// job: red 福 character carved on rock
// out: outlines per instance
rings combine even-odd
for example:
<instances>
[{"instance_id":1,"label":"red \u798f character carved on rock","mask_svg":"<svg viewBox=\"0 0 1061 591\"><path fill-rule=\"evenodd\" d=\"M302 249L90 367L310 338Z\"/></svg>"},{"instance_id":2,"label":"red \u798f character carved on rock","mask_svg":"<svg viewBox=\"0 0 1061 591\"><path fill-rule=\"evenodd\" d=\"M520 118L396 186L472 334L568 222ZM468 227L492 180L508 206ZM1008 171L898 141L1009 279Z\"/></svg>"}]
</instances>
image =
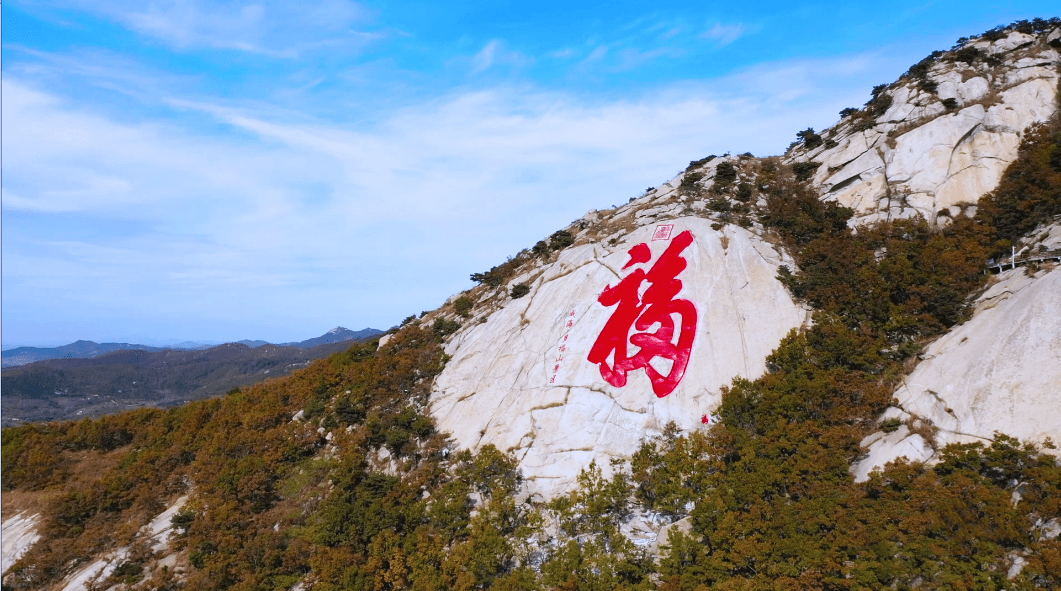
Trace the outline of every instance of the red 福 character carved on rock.
<instances>
[{"instance_id":1,"label":"red \u798f character carved on rock","mask_svg":"<svg viewBox=\"0 0 1061 591\"><path fill-rule=\"evenodd\" d=\"M691 301L673 298L682 290L682 283L678 276L687 268L687 262L680 254L693 242L693 235L685 230L674 239L648 272L641 268L635 269L614 287L608 286L597 300L604 306L617 306L595 342L588 356L589 361L598 365L602 376L608 383L616 387L626 386L628 372L643 368L651 381L654 393L661 398L671 393L680 382L688 366L697 323L697 312ZM650 262L652 252L646 243L640 243L629 250L630 260L622 269ZM648 363L657 356L672 361L670 372L665 376ZM628 343L641 348L633 356L628 356ZM679 330L675 344L675 314L680 317ZM649 286L641 296L641 286L647 281ZM646 332L655 324L660 325L655 332ZM614 356L611 367L607 360L613 352ZM631 328L641 332L631 335Z\"/></svg>"}]
</instances>

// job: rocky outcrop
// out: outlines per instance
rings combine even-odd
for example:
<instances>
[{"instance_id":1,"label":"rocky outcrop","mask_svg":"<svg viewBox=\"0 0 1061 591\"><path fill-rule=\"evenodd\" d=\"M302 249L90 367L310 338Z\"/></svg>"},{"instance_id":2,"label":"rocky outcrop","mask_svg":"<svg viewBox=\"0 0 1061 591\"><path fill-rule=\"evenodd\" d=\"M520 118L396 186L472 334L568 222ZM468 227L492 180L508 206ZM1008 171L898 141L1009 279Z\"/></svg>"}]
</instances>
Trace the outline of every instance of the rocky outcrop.
<instances>
[{"instance_id":1,"label":"rocky outcrop","mask_svg":"<svg viewBox=\"0 0 1061 591\"><path fill-rule=\"evenodd\" d=\"M168 508L154 518L137 533L136 541L147 545L155 556L163 557L149 562L146 574L150 575L151 571L165 568L173 571L179 575L183 574L183 570L177 565L177 556L169 552L169 542L173 527L171 520L187 503L190 497L186 495L176 499ZM87 591L107 582L108 578L130 557L130 545L112 551L71 573L62 583L61 591Z\"/></svg>"},{"instance_id":2,"label":"rocky outcrop","mask_svg":"<svg viewBox=\"0 0 1061 591\"><path fill-rule=\"evenodd\" d=\"M929 346L922 356L923 360L895 393L897 405L881 417L881 425L897 420L905 424L890 433L876 432L861 443L869 449L868 456L852 468L857 480L864 480L871 470L901 456L916 461L933 460L936 450L949 443L992 440L996 431L1032 442L1061 441L1061 365L1058 361L1061 341L1061 270L1019 268L1001 273L998 281L978 299L974 316Z\"/></svg>"},{"instance_id":3,"label":"rocky outcrop","mask_svg":"<svg viewBox=\"0 0 1061 591\"><path fill-rule=\"evenodd\" d=\"M35 543L41 538L36 529L40 519L40 514L25 515L21 512L9 518L4 519L0 528L0 538L2 538L2 559L0 559L0 575L6 574L7 570Z\"/></svg>"},{"instance_id":4,"label":"rocky outcrop","mask_svg":"<svg viewBox=\"0 0 1061 591\"><path fill-rule=\"evenodd\" d=\"M720 389L737 376L756 378L765 371L765 358L788 331L803 324L808 316L776 278L779 264L793 264L789 257L754 232L732 225L714 229L710 220L688 216L668 217L665 208L656 208L654 219L632 208L618 214L655 220L635 227L619 239L577 245L564 250L556 261L510 283L529 283L530 293L457 333L445 349L452 359L437 380L431 408L442 429L451 432L459 446L475 449L490 443L517 456L531 492L550 497L571 487L580 469L594 460L607 471L609 459L630 457L645 437L660 433L670 420L684 429L699 428L703 417L720 403ZM681 284L673 299L689 301L697 314L691 337L691 353L683 379L664 397L643 368L629 371L627 383L621 387L604 379L601 368L588 357L617 308L599 303L603 291L638 269L656 263L685 231L693 240L681 253L689 266L676 275ZM663 376L674 370L673 363L661 355L650 362ZM645 264L629 266L632 248L646 244ZM652 239L661 227L671 226L671 239ZM646 301L651 298L645 283L639 292ZM677 329L672 341L679 344L683 337ZM671 316L679 326L689 319ZM630 357L640 349L630 344Z\"/></svg>"},{"instance_id":5,"label":"rocky outcrop","mask_svg":"<svg viewBox=\"0 0 1061 591\"><path fill-rule=\"evenodd\" d=\"M825 196L855 210L854 224L920 215L931 222L946 223L996 187L1005 168L1015 160L1024 129L1035 122L1047 120L1057 107L1059 53L1056 40L1061 30L1037 37L1014 31L993 42L982 40L968 44L963 62L952 52L932 61L923 79L909 75L878 94L880 98L859 112L847 116L817 140L796 145L785 158L787 162L820 163L811 180Z\"/></svg>"},{"instance_id":6,"label":"rocky outcrop","mask_svg":"<svg viewBox=\"0 0 1061 591\"><path fill-rule=\"evenodd\" d=\"M720 389L736 377L757 378L765 369L765 358L788 331L805 323L808 316L776 278L779 265L795 266L755 220L767 206L760 193L778 161L745 155L701 159L666 184L612 211L592 212L569 227L574 243L555 258L521 266L522 274L490 293L475 292L475 313L447 343L452 359L436 381L430 407L441 428L452 433L458 446L476 449L489 443L516 455L532 492L548 498L571 487L581 469L594 460L607 471L610 459L629 457L643 438L653 436L672 420L684 431L702 427L701 418L720 404ZM876 88L872 102L822 134L806 133L782 160L829 198L855 210L851 225L920 215L939 225L975 212L977 199L996 187L1006 167L1015 160L1025 128L1050 117L1057 107L1060 30L1036 37L1011 30L993 41L974 40L958 50L932 55L894 85ZM1055 374L1026 379L1026 359L1046 363L1057 322L1045 319L1055 278L1042 278L1012 292L1013 301L995 312L984 311L931 348L898 397L901 403L882 418L890 427L865 440L871 456L853 469L859 478L892 457L931 460L939 443L963 437L990 437L995 428L1035 439L1057 431L1054 421L1024 421L1026 410L1046 415L1043 394ZM673 391L661 392L644 363L634 363L626 381L609 379L608 370L616 361L593 354L617 309L607 294L636 269L648 269L684 230L695 237L683 255L687 261L675 299L689 301L699 318L685 375ZM672 360L656 356L651 363L660 376L673 370ZM629 321L621 338L633 355L639 350ZM423 320L453 316L457 295L443 308ZM519 283L531 289L520 299L505 297ZM652 240L665 225L674 232L664 240ZM1021 348L1035 349L1035 355L1015 356ZM679 330L665 340L679 346ZM1000 285L1017 285L1007 274ZM632 297L648 296L643 285ZM647 252L635 253L637 244L646 244Z\"/></svg>"}]
</instances>

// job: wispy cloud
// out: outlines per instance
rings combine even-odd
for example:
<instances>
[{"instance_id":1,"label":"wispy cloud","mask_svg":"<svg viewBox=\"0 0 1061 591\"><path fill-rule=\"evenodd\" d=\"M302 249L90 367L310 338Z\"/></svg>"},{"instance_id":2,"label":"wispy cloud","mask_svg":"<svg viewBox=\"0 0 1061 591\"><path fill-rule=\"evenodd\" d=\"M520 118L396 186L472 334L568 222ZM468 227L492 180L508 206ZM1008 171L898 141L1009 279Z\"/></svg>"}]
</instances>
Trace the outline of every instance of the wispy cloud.
<instances>
[{"instance_id":1,"label":"wispy cloud","mask_svg":"<svg viewBox=\"0 0 1061 591\"><path fill-rule=\"evenodd\" d=\"M155 110L171 108L170 117L139 122L107 116L6 73L3 80L4 160L4 326L14 335L31 331L20 323L36 308L75 338L91 337L86 317L134 327L165 312L189 327L173 336L192 338L232 325L231 338L253 337L229 319L276 328L278 315L293 325L329 327L346 321L386 326L409 313L432 307L467 284L467 274L492 266L590 209L607 207L671 177L690 159L732 150L766 154L783 150L799 128L828 126L840 108L861 100L886 55L768 64L721 79L652 89L617 100L592 100L524 85L455 91L441 98L391 110L372 124L316 119L312 115L269 111L214 98L159 96ZM204 118L216 122L203 131L197 129Z\"/></svg>"},{"instance_id":2,"label":"wispy cloud","mask_svg":"<svg viewBox=\"0 0 1061 591\"><path fill-rule=\"evenodd\" d=\"M471 72L482 72L496 65L507 65L521 67L533 63L533 59L517 51L508 49L501 40L495 39L490 41L478 52L471 59Z\"/></svg>"},{"instance_id":3,"label":"wispy cloud","mask_svg":"<svg viewBox=\"0 0 1061 591\"><path fill-rule=\"evenodd\" d=\"M331 45L342 44L358 47L377 39L382 34L353 30L354 25L363 25L373 17L373 12L361 4L348 0L325 0L308 4L265 0L230 3L218 3L207 0L155 0L148 2L129 0L52 0L44 5L78 8L114 21L138 33L182 50L195 49L231 50L281 58L293 58L304 52Z\"/></svg>"},{"instance_id":4,"label":"wispy cloud","mask_svg":"<svg viewBox=\"0 0 1061 591\"><path fill-rule=\"evenodd\" d=\"M718 46L725 46L735 41L743 35L745 31L744 25L740 23L734 24L725 24L717 22L709 29L700 35L702 38L711 39L717 42Z\"/></svg>"},{"instance_id":5,"label":"wispy cloud","mask_svg":"<svg viewBox=\"0 0 1061 591\"><path fill-rule=\"evenodd\" d=\"M672 58L684 55L685 52L681 49L673 47L662 47L649 50L640 50L632 48L623 49L619 53L618 61L615 66L617 70L627 70L636 68L660 58L668 57Z\"/></svg>"},{"instance_id":6,"label":"wispy cloud","mask_svg":"<svg viewBox=\"0 0 1061 591\"><path fill-rule=\"evenodd\" d=\"M574 57L579 53L575 49L571 48L564 48L558 50L552 51L547 53L545 56L560 59L568 59Z\"/></svg>"},{"instance_id":7,"label":"wispy cloud","mask_svg":"<svg viewBox=\"0 0 1061 591\"><path fill-rule=\"evenodd\" d=\"M609 49L606 45L598 45L582 60L581 64L593 64L602 61L607 56Z\"/></svg>"}]
</instances>

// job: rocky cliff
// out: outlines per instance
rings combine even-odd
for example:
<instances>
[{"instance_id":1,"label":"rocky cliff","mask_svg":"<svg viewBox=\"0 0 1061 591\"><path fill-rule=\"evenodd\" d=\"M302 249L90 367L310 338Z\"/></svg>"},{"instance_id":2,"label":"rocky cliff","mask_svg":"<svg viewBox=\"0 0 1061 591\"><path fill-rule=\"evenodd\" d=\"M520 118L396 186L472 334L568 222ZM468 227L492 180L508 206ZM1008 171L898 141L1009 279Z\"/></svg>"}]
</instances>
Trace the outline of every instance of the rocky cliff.
<instances>
[{"instance_id":1,"label":"rocky cliff","mask_svg":"<svg viewBox=\"0 0 1061 591\"><path fill-rule=\"evenodd\" d=\"M856 210L853 223L917 216L936 223L947 223L951 217L959 215L997 185L1005 168L1015 160L1023 132L1030 124L1050 118L1057 106L1058 66L1061 31L1038 36L1012 31L998 39L975 39L948 53L938 52L915 65L902 79L890 85L875 87L873 98L860 110L851 109L837 125L794 146L786 156L786 162L815 164L812 180L824 197Z\"/></svg>"},{"instance_id":2,"label":"rocky cliff","mask_svg":"<svg viewBox=\"0 0 1061 591\"><path fill-rule=\"evenodd\" d=\"M922 360L895 393L895 405L886 410L880 420L889 431L879 430L862 441L870 453L853 468L857 479L865 479L870 471L902 456L918 462L936 459L937 450L948 444L992 440L997 432L1042 445L1048 438L1058 442L1061 431L1061 314L1061 273L1051 268L1023 267L1002 271L976 300L973 317L928 346L921 356ZM1039 251L1061 247L1061 224L1053 224L1029 238Z\"/></svg>"},{"instance_id":3,"label":"rocky cliff","mask_svg":"<svg viewBox=\"0 0 1061 591\"><path fill-rule=\"evenodd\" d=\"M730 155L693 162L682 175L617 209L590 213L567 228L575 244L559 253L522 263L518 274L497 288L472 291L476 312L449 341L446 350L453 358L437 381L430 408L443 429L451 432L459 446L475 449L489 443L515 454L532 491L549 498L571 487L580 467L628 458L642 439L657 435L670 420L686 431L703 428L720 400L720 389L736 377L755 379L765 372L765 359L789 330L805 325L809 317L777 278L780 265L795 266L772 232L759 223L766 206L755 183L770 160ZM1012 31L994 38L962 42L955 49L930 55L894 84L877 87L865 108L846 110L840 123L820 133L805 131L781 160L807 179L823 198L853 209L852 226L920 216L939 226L975 213L980 197L993 189L1017 154L1025 129L1056 112L1061 29L1040 36ZM1049 311L1056 308L1056 276L1034 281L1014 270L983 297L996 303L1005 289L1019 290L1011 302L978 315L928 349L925 361L896 395L900 404L880 419L924 420L925 430L940 432L932 445L906 427L865 441L874 451L856 470L860 476L893 458L929 459L937 446L967 437L990 438L995 430L1038 439L1061 436L1061 423L1052 414L1061 377L1056 371L1061 334ZM692 236L673 299L688 302L696 311L687 366L674 389L661 397L643 364L634 363L625 383L611 382L592 357L593 348L608 332L624 304L607 299L638 268L648 269L681 232ZM657 334L677 346L683 335L658 324L634 327L630 318L618 337L636 358L638 334ZM507 299L506 294L519 283L531 288L524 299ZM650 280L629 301L644 305ZM665 375L673 362L664 355L653 358ZM643 261L633 254L638 244L649 247ZM429 317L460 318L443 308Z\"/></svg>"},{"instance_id":4,"label":"rocky cliff","mask_svg":"<svg viewBox=\"0 0 1061 591\"><path fill-rule=\"evenodd\" d=\"M461 448L492 444L517 456L532 491L549 498L573 484L579 471L593 461L608 467L610 458L628 458L646 436L659 435L670 421L686 430L698 428L720 402L719 390L737 376L753 379L765 372L765 358L785 334L807 321L807 314L776 278L779 264L793 264L780 248L764 241L760 234L732 225L713 230L710 219L681 215L681 203L652 207L675 191L670 185L649 199L618 210L611 219L633 221L632 229L566 249L554 261L513 278L513 284L526 283L531 289L525 297L507 302L502 309L472 320L446 347L452 359L437 380L431 408L442 429L451 432ZM659 267L665 253L683 233L691 243L680 251L687 267L678 274L674 293L661 304L688 302L692 312L674 314L675 333L668 339L677 345L687 337L689 361L681 376L674 359L665 352L651 359L649 367L658 367L660 377L653 381L647 366L629 370L624 385L608 379L589 355L627 302L606 306L600 301L606 288L620 286L632 267ZM649 302L655 289L651 270L643 285L631 286L632 303ZM618 332L621 344L638 329L632 315ZM647 244L644 265L631 265L633 249ZM661 333L670 311L655 327L639 334ZM616 350L605 365L615 366L625 354ZM669 380L674 388L663 392L657 385ZM624 356L633 358L641 348L629 347ZM662 230L674 237L653 240ZM576 234L576 240L593 231L588 229Z\"/></svg>"}]
</instances>

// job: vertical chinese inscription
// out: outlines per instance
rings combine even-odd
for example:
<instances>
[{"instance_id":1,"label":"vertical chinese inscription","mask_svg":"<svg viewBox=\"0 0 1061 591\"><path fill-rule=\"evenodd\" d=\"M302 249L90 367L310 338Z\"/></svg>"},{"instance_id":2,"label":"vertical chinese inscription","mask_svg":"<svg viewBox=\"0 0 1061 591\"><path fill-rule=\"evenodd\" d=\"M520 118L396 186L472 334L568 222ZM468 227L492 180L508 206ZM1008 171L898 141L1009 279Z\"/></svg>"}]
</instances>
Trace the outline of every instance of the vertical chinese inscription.
<instances>
[{"instance_id":1,"label":"vertical chinese inscription","mask_svg":"<svg viewBox=\"0 0 1061 591\"><path fill-rule=\"evenodd\" d=\"M625 387L629 371L644 369L650 380L656 396L662 398L671 393L682 380L689 362L698 319L695 307L689 300L674 298L684 287L679 277L688 265L681 253L693 242L694 236L687 230L674 237L661 256L647 271L641 266L650 262L653 253L646 243L637 244L628 251L630 259L622 269L635 268L614 287L609 285L597 300L606 307L617 306L589 352L588 361L598 365L603 378L614 387ZM656 357L672 362L669 371L664 375L649 363ZM632 355L627 351L630 344L640 348ZM659 325L654 332L647 332L655 325ZM646 282L648 288L641 291Z\"/></svg>"},{"instance_id":2,"label":"vertical chinese inscription","mask_svg":"<svg viewBox=\"0 0 1061 591\"><path fill-rule=\"evenodd\" d=\"M555 383L557 376L567 350L567 342L570 336L570 332L574 325L574 318L576 314L573 309L565 318L564 333L559 345L556 359L554 361L554 366L552 369L552 375L549 381L550 384Z\"/></svg>"}]
</instances>

